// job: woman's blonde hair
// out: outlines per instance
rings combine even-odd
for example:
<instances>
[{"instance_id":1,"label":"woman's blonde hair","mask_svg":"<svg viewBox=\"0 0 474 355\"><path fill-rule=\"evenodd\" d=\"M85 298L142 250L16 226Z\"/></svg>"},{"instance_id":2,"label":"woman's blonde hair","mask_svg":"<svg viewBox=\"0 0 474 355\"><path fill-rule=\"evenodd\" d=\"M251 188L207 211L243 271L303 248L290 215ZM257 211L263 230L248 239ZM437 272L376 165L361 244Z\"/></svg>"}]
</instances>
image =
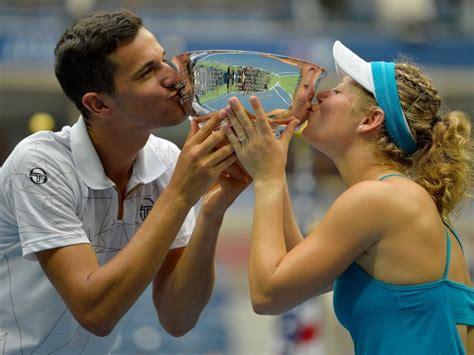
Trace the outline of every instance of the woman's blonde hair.
<instances>
[{"instance_id":1,"label":"woman's blonde hair","mask_svg":"<svg viewBox=\"0 0 474 355\"><path fill-rule=\"evenodd\" d=\"M426 189L433 199L442 218L449 221L449 216L469 193L472 187L471 172L472 168L473 150L471 135L471 124L468 115L460 111L454 111L440 114L440 110L442 101L432 83L415 64L404 62L396 63L396 77L399 96L404 114L417 143L418 148L416 152L410 155L406 153L397 146L384 131L375 144L376 152L385 163L403 172ZM361 98L359 107L367 110L374 105L375 99L367 91Z\"/></svg>"}]
</instances>

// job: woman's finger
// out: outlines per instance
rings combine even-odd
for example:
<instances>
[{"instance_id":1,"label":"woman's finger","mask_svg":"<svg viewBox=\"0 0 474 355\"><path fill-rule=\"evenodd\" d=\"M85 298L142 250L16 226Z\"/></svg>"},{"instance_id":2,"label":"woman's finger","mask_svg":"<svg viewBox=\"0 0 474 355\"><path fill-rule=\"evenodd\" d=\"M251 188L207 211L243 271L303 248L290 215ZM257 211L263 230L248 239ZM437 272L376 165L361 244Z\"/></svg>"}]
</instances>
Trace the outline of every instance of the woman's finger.
<instances>
[{"instance_id":1,"label":"woman's finger","mask_svg":"<svg viewBox=\"0 0 474 355\"><path fill-rule=\"evenodd\" d=\"M306 110L311 104L311 102L315 94L314 89L314 81L317 74L317 70L313 67L309 67L304 69L302 74L301 79L293 99L290 114L296 118L301 122L304 121L306 114Z\"/></svg>"},{"instance_id":2,"label":"woman's finger","mask_svg":"<svg viewBox=\"0 0 474 355\"><path fill-rule=\"evenodd\" d=\"M231 97L228 102L231 107L241 126L248 137L253 137L255 134L255 129L251 119L248 116L243 106L240 102L236 97Z\"/></svg>"},{"instance_id":3,"label":"woman's finger","mask_svg":"<svg viewBox=\"0 0 474 355\"><path fill-rule=\"evenodd\" d=\"M288 147L296 128L299 123L299 121L295 118L293 118L293 119L287 126L280 136L280 143L283 145L286 150L288 150Z\"/></svg>"},{"instance_id":4,"label":"woman's finger","mask_svg":"<svg viewBox=\"0 0 474 355\"><path fill-rule=\"evenodd\" d=\"M265 113L261 104L259 100L256 96L251 96L250 99L249 99L256 116L256 123L259 128L262 132L266 132L268 134L272 134L273 136L273 132L269 123L268 120L266 113Z\"/></svg>"},{"instance_id":5,"label":"woman's finger","mask_svg":"<svg viewBox=\"0 0 474 355\"><path fill-rule=\"evenodd\" d=\"M232 145L234 149L236 152L237 153L240 151L241 147L241 143L231 127L229 126L225 126L224 129L224 133L226 134L227 138Z\"/></svg>"},{"instance_id":6,"label":"woman's finger","mask_svg":"<svg viewBox=\"0 0 474 355\"><path fill-rule=\"evenodd\" d=\"M247 139L247 135L240 122L234 112L230 106L226 106L226 114L230 121L232 127L238 139L238 140L243 141L243 140Z\"/></svg>"}]
</instances>

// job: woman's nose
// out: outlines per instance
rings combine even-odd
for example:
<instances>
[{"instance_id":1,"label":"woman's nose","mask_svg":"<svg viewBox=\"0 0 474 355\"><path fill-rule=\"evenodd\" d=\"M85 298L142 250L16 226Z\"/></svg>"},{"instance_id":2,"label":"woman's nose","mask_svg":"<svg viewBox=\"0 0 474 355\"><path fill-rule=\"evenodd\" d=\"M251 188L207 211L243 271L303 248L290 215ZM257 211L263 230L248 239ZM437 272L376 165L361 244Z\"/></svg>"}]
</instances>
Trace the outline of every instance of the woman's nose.
<instances>
[{"instance_id":1,"label":"woman's nose","mask_svg":"<svg viewBox=\"0 0 474 355\"><path fill-rule=\"evenodd\" d=\"M316 96L319 102L323 100L329 96L330 96L330 91L323 91L319 93Z\"/></svg>"}]
</instances>

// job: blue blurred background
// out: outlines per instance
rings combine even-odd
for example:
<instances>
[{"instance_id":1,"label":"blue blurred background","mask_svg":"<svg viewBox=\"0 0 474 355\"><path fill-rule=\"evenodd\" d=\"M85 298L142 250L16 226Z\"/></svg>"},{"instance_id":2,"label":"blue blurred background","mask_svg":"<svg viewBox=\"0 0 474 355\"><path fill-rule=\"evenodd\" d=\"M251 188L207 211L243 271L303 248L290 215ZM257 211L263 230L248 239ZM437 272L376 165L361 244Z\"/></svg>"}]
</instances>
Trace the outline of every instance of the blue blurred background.
<instances>
[{"instance_id":1,"label":"blue blurred background","mask_svg":"<svg viewBox=\"0 0 474 355\"><path fill-rule=\"evenodd\" d=\"M403 53L426 69L438 87L449 109L460 109L474 117L474 2L470 0L220 0L0 0L0 165L20 139L39 129L57 129L75 122L78 112L62 93L53 73L53 50L60 35L74 19L93 10L104 9L131 8L143 17L146 27L152 31L171 57L183 51L209 49L240 49L267 52L298 57L326 67L330 74L321 84L322 89L336 83L331 53L332 44L337 38L367 60L391 60ZM156 321L148 290L136 305L133 312L124 322L124 329L115 347L115 354L311 354L352 355L351 341L334 319L330 294L310 301L280 317L257 316L252 312L248 294L247 273L247 259L253 200L252 190L248 189L228 211L219 242L217 259L218 277L214 294L197 327L184 337L176 339L165 334ZM326 208L344 188L333 165L324 157L307 146L296 136L291 145L288 172L296 214L302 229L307 230L322 217ZM474 208L471 201L461 210L455 225L462 237L472 273L474 266ZM186 122L179 126L155 132L181 146L189 126Z\"/></svg>"}]
</instances>

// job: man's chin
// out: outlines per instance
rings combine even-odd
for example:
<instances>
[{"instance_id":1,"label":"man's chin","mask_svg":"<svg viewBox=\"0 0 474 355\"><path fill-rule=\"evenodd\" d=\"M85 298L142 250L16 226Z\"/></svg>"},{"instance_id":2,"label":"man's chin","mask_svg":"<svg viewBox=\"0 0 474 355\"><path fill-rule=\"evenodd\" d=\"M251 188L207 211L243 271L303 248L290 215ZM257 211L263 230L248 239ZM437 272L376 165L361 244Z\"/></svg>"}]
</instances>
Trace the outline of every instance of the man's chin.
<instances>
[{"instance_id":1,"label":"man's chin","mask_svg":"<svg viewBox=\"0 0 474 355\"><path fill-rule=\"evenodd\" d=\"M179 125L184 122L187 118L188 116L183 113L181 114L177 114L170 120L165 123L165 124L167 127L171 127Z\"/></svg>"}]
</instances>

